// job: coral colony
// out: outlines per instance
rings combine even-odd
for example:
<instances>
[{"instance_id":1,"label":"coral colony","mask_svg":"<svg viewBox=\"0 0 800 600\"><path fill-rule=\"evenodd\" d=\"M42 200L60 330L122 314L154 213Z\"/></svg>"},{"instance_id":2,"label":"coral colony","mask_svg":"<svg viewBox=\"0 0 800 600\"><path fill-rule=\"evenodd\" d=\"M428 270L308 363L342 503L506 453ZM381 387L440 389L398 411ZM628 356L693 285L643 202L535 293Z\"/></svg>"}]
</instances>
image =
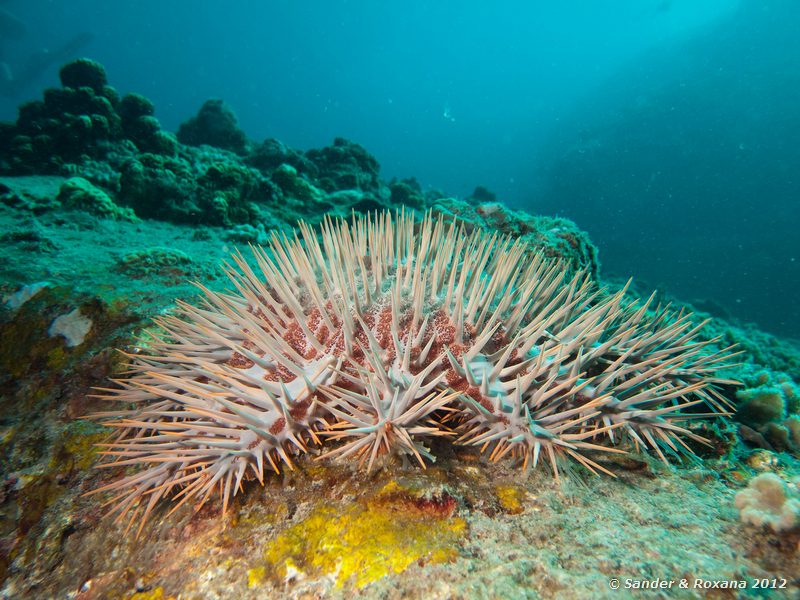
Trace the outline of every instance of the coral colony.
<instances>
[{"instance_id":1,"label":"coral colony","mask_svg":"<svg viewBox=\"0 0 800 600\"><path fill-rule=\"evenodd\" d=\"M345 221L325 221L319 236L303 222L294 238L273 236L268 248L253 248L254 267L238 252L226 269L236 291L217 293L200 286L205 297L197 307L179 301L174 314L156 319L159 330L147 352L131 356L130 374L103 391L106 399L127 402L132 408L95 414L118 432L103 448L107 465L144 467L91 492L111 492L112 513L143 523L162 497L173 496L179 506L193 498L203 503L218 490L224 509L246 479L263 480L265 470L279 471L312 445L323 447L321 456L354 463L370 471L387 458L402 457L425 467L437 439L481 448L493 462L509 456L526 469L545 461L558 479L560 468L577 462L593 472L611 472L593 459L602 452L652 451L665 461L668 454L692 453L685 440L706 441L685 427L688 419L726 411L717 371L730 365L731 349L714 350L712 341L700 341L690 315L627 300L623 290L613 294L597 288L586 272L570 273L561 262L548 259L528 244L506 237L466 231L460 223L387 212Z\"/></svg>"}]
</instances>

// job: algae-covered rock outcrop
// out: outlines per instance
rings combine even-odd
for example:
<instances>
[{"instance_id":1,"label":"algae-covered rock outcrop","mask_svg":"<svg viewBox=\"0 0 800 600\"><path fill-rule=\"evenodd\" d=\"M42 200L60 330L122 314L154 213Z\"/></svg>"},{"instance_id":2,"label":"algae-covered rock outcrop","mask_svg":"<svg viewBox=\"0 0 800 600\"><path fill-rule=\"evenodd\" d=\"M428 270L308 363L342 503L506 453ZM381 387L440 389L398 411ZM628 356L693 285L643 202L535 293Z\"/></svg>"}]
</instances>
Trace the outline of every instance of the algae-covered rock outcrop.
<instances>
[{"instance_id":1,"label":"algae-covered rock outcrop","mask_svg":"<svg viewBox=\"0 0 800 600\"><path fill-rule=\"evenodd\" d=\"M221 100L205 101L198 114L182 124L176 136L162 128L156 116L156 108L150 100L132 91L122 96L110 84L101 64L88 59L77 59L61 69L61 88L46 89L42 98L21 105L16 123L2 123L0 132L0 175L55 175L82 178L86 192L79 201L72 192L64 194L67 205L122 218L139 218L226 227L242 224L290 227L299 219L318 221L325 212L346 216L352 211L362 212L388 207L392 193L379 176L379 163L363 147L339 137L329 146L301 153L271 139L258 144L247 139L230 107ZM420 199L406 193L409 203L422 210ZM58 207L37 204L34 210L43 211ZM23 209L27 203L9 199ZM395 202L403 199L395 191Z\"/></svg>"}]
</instances>

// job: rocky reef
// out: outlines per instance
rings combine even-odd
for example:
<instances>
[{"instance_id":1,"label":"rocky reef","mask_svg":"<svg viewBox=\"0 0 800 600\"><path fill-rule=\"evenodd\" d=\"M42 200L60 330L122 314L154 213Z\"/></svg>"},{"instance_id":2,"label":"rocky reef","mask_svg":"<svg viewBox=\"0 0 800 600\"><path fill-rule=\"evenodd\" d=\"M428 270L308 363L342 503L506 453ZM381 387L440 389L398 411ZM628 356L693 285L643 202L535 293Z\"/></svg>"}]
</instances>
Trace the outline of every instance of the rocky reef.
<instances>
[{"instance_id":1,"label":"rocky reef","mask_svg":"<svg viewBox=\"0 0 800 600\"><path fill-rule=\"evenodd\" d=\"M357 143L337 137L331 146L300 152L287 148L277 140L249 141L240 128L233 112L222 100L209 100L179 128L177 136L162 129L151 101L134 92L122 96L109 84L103 66L86 58L65 65L61 71L61 89L46 89L43 99L22 104L16 123L0 124L0 175L55 175L83 178L118 207L106 206L113 214L124 210L126 216L200 225L227 226L267 224L268 228L289 228L300 219L317 222L323 214L346 216L352 211L365 212L389 207L395 189L380 179L378 161ZM421 193L407 195L410 204L422 209Z\"/></svg>"}]
</instances>

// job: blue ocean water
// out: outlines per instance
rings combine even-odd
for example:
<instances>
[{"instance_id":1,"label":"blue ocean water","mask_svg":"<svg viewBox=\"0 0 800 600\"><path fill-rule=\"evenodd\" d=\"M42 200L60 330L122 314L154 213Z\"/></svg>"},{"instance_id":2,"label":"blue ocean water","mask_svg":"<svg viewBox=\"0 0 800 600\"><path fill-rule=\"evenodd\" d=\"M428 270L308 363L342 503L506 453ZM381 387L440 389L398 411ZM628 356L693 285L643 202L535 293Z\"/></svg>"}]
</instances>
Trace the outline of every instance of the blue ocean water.
<instances>
[{"instance_id":1,"label":"blue ocean water","mask_svg":"<svg viewBox=\"0 0 800 600\"><path fill-rule=\"evenodd\" d=\"M511 207L570 217L600 246L604 275L636 277L646 287L656 286L710 310L739 317L786 336L800 337L800 246L796 233L800 224L800 101L800 4L792 0L570 0L562 2L376 2L343 0L287 2L136 1L132 2L9 0L0 3L4 16L0 44L7 77L20 79L30 61L53 62L0 100L0 120L13 120L20 101L40 97L42 88L57 85L58 65L75 56L89 56L105 65L112 84L122 92L136 91L152 99L164 128L174 130L208 98L223 98L237 113L241 126L252 140L274 137L298 149L324 146L340 135L362 144L380 161L384 178L415 176L423 185L464 197L481 184Z\"/></svg>"}]
</instances>

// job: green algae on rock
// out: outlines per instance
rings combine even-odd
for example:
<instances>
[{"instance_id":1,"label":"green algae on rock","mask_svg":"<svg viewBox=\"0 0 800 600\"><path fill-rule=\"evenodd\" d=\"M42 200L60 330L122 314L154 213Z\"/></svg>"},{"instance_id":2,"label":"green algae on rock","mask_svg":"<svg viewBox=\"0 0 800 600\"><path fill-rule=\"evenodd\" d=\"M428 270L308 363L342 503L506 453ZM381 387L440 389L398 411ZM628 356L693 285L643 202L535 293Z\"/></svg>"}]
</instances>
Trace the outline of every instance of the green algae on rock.
<instances>
[{"instance_id":1,"label":"green algae on rock","mask_svg":"<svg viewBox=\"0 0 800 600\"><path fill-rule=\"evenodd\" d=\"M127 207L119 207L108 194L81 177L73 177L62 183L58 196L58 201L66 208L83 210L97 216L119 220L137 221L138 219L132 209Z\"/></svg>"}]
</instances>

